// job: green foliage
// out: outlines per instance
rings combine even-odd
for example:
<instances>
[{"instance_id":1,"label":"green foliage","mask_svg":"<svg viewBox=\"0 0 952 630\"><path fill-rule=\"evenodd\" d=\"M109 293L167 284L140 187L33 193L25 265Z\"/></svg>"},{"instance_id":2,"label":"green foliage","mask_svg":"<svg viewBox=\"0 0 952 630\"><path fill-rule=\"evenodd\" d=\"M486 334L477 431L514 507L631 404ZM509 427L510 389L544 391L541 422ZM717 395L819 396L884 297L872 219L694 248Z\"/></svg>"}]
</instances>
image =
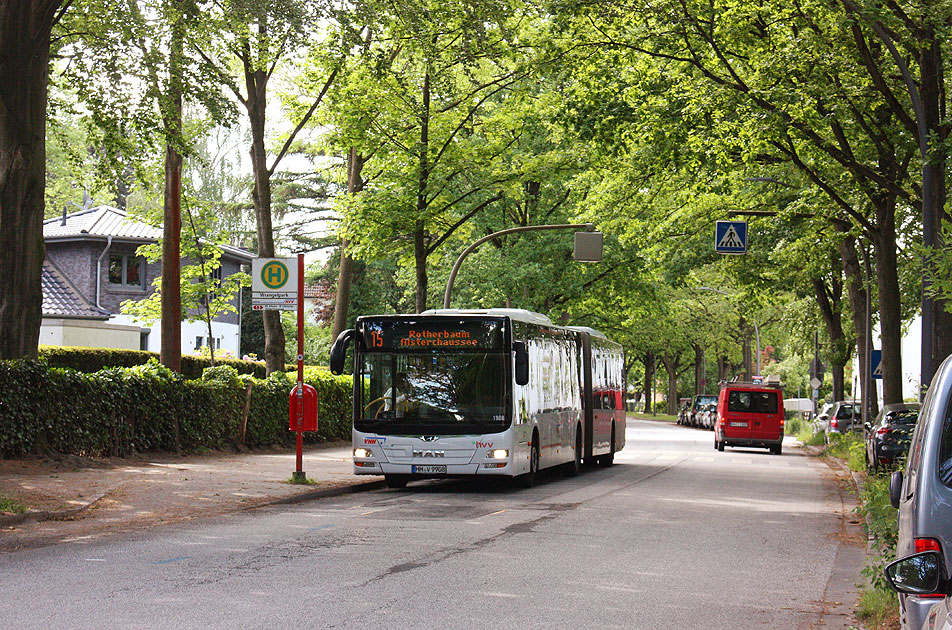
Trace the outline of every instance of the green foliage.
<instances>
[{"instance_id":1,"label":"green foliage","mask_svg":"<svg viewBox=\"0 0 952 630\"><path fill-rule=\"evenodd\" d=\"M865 443L862 435L858 432L850 431L844 434L833 433L829 434L830 442L826 450L829 455L837 458L846 460L848 466L851 470L859 472L865 470Z\"/></svg>"},{"instance_id":2,"label":"green foliage","mask_svg":"<svg viewBox=\"0 0 952 630\"><path fill-rule=\"evenodd\" d=\"M898 603L896 593L888 587L867 585L860 589L860 597L856 612L857 617L864 622L866 628L875 629L899 628L899 620Z\"/></svg>"},{"instance_id":3,"label":"green foliage","mask_svg":"<svg viewBox=\"0 0 952 630\"><path fill-rule=\"evenodd\" d=\"M292 443L294 437L288 430L288 398L295 381L284 373L276 372L266 379L241 376L230 366L211 367L202 379L188 380L153 361L131 368L109 368L91 374L51 367L44 361L0 361L0 456L26 454L40 447L80 455L125 455L139 451L171 451L175 449L175 422L177 418L181 443L184 450L221 449L237 443L248 382L252 387L245 445L252 447ZM305 369L305 381L317 389L319 400L319 432L305 434L305 440L310 443L351 437L351 378L335 376L320 368Z\"/></svg>"},{"instance_id":4,"label":"green foliage","mask_svg":"<svg viewBox=\"0 0 952 630\"><path fill-rule=\"evenodd\" d=\"M17 514L25 512L27 510L27 506L15 499L1 495L0 496L0 513L10 513Z\"/></svg>"},{"instance_id":5,"label":"green foliage","mask_svg":"<svg viewBox=\"0 0 952 630\"><path fill-rule=\"evenodd\" d=\"M153 360L158 361L159 355L153 352L118 349L56 346L39 346L39 357L47 362L53 367L67 368L78 371L90 373L111 367L131 367L145 364ZM188 379L196 379L201 377L205 368L210 366L210 358L193 355L183 355L181 364L182 374ZM227 359L216 359L216 363L231 366L239 373L253 375L258 378L265 378L267 369L262 362Z\"/></svg>"},{"instance_id":6,"label":"green foliage","mask_svg":"<svg viewBox=\"0 0 952 630\"><path fill-rule=\"evenodd\" d=\"M861 495L861 504L855 511L865 519L868 534L872 540L872 553L864 572L873 588L888 589L883 573L885 566L895 558L898 535L898 519L897 510L890 505L889 492L889 475L871 475L866 478Z\"/></svg>"}]
</instances>

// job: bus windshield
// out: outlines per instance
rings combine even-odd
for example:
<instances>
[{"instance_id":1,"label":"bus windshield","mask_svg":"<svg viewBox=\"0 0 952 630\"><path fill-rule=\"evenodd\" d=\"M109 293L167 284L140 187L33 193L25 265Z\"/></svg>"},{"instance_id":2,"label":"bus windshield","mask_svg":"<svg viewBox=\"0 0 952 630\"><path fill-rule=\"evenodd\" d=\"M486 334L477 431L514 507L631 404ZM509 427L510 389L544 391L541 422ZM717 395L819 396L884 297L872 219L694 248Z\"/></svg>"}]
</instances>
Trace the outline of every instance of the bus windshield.
<instances>
[{"instance_id":1,"label":"bus windshield","mask_svg":"<svg viewBox=\"0 0 952 630\"><path fill-rule=\"evenodd\" d=\"M437 353L415 354L376 352L362 354L358 378L360 406L355 427L358 431L392 434L419 434L442 435L481 434L503 431L508 425L506 410L507 354L498 352Z\"/></svg>"}]
</instances>

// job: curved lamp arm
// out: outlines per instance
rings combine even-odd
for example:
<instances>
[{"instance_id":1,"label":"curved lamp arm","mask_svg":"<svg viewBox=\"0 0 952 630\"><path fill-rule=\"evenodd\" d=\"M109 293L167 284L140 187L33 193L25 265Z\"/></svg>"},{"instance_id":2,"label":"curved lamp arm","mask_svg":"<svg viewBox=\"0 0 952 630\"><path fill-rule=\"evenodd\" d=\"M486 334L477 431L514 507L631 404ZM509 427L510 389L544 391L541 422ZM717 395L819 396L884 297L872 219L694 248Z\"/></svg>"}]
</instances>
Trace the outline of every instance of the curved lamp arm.
<instances>
[{"instance_id":1,"label":"curved lamp arm","mask_svg":"<svg viewBox=\"0 0 952 630\"><path fill-rule=\"evenodd\" d=\"M594 229L594 224L588 223L584 224L570 224L523 226L499 231L479 239L472 244L463 251L458 258L450 274L445 291L443 308L448 309L450 305L452 289L455 278L465 257L480 245L487 241L497 237L513 233L529 231L548 230L582 229L589 230Z\"/></svg>"}]
</instances>

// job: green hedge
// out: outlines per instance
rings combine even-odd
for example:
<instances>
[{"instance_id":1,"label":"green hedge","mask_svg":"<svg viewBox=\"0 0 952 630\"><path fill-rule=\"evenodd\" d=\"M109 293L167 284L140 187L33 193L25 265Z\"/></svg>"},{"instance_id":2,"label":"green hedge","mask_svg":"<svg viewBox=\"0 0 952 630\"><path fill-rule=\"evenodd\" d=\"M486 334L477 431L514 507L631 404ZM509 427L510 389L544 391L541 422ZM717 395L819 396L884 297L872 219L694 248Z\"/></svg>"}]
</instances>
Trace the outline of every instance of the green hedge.
<instances>
[{"instance_id":1,"label":"green hedge","mask_svg":"<svg viewBox=\"0 0 952 630\"><path fill-rule=\"evenodd\" d=\"M151 359L159 359L159 355L154 352L106 348L70 347L40 345L38 353L40 359L47 361L51 367L67 368L81 372L90 373L113 367L132 367L146 364ZM220 358L216 358L216 365L227 365L236 369L239 374L248 374L260 379L266 378L266 367L264 361L249 361ZM189 379L201 379L204 370L212 365L209 358L195 355L183 355L181 365L182 375ZM296 365L286 364L285 371L296 371Z\"/></svg>"},{"instance_id":2,"label":"green hedge","mask_svg":"<svg viewBox=\"0 0 952 630\"><path fill-rule=\"evenodd\" d=\"M0 361L0 457L21 455L46 448L63 453L82 455L127 455L137 451L175 451L177 432L179 445L186 451L224 448L238 443L249 382L251 393L244 445L251 447L293 443L295 434L288 430L288 397L296 381L296 374L275 373L265 380L242 374L227 364L207 369L201 379L186 379L151 360L142 366L110 368L90 373L52 366L46 361ZM351 378L346 376L336 377L321 368L305 368L305 381L316 388L319 398L319 432L305 434L306 443L351 438Z\"/></svg>"}]
</instances>

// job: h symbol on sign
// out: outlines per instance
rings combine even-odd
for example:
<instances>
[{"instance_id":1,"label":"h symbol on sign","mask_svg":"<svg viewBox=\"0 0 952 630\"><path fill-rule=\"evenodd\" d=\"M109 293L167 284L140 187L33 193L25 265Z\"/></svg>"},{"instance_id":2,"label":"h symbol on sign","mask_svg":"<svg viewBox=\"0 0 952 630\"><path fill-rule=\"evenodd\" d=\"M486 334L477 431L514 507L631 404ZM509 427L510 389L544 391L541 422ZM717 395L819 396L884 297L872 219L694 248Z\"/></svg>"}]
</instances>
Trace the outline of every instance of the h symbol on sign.
<instances>
[{"instance_id":1,"label":"h symbol on sign","mask_svg":"<svg viewBox=\"0 0 952 630\"><path fill-rule=\"evenodd\" d=\"M276 266L272 266L266 270L267 276L266 281L269 283L273 283L277 284L281 282L283 278L283 272L281 268Z\"/></svg>"}]
</instances>

